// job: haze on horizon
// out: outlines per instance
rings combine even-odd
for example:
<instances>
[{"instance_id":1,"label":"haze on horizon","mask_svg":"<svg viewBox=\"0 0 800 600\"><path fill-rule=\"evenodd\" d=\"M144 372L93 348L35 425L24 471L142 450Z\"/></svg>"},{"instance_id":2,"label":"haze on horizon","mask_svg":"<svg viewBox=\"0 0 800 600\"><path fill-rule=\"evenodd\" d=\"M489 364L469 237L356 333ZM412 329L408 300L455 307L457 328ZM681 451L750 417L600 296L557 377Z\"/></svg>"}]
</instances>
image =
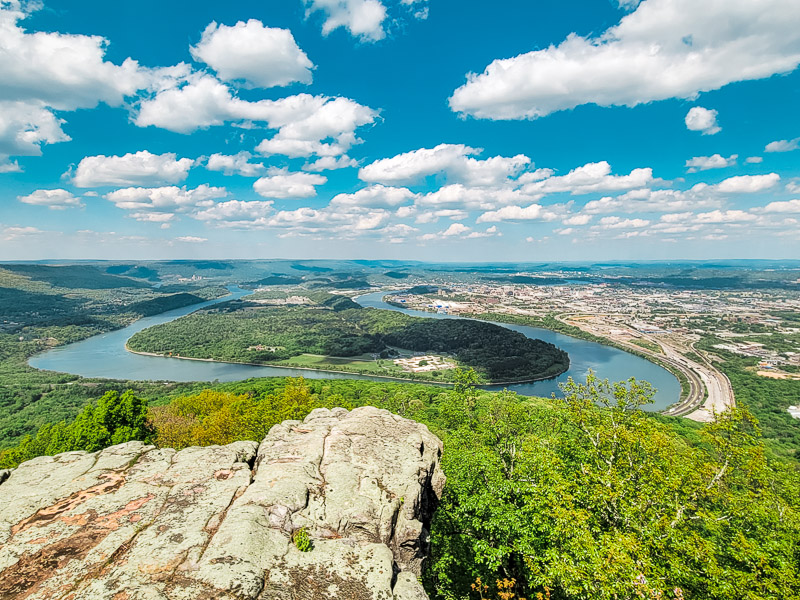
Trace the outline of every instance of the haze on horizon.
<instances>
[{"instance_id":1,"label":"haze on horizon","mask_svg":"<svg viewBox=\"0 0 800 600\"><path fill-rule=\"evenodd\" d=\"M749 1L623 0L616 2L486 3L445 0L278 0L274 2L194 3L190 12L175 4L0 0L0 259L369 258L438 261L490 261L792 258L800 256L800 71L800 3L790 0Z\"/></svg>"}]
</instances>

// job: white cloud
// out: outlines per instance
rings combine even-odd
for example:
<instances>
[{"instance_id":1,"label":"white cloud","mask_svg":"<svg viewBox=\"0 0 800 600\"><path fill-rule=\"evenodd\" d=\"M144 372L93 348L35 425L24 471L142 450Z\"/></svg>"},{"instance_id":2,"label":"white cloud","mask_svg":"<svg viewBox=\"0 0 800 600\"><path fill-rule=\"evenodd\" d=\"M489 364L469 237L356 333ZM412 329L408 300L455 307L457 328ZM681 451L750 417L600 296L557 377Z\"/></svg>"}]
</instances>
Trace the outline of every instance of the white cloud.
<instances>
[{"instance_id":1,"label":"white cloud","mask_svg":"<svg viewBox=\"0 0 800 600\"><path fill-rule=\"evenodd\" d=\"M274 211L272 201L250 201L231 200L220 202L197 212L193 216L194 218L202 221L244 223L248 223L265 218Z\"/></svg>"},{"instance_id":2,"label":"white cloud","mask_svg":"<svg viewBox=\"0 0 800 600\"><path fill-rule=\"evenodd\" d=\"M494 211L488 211L479 216L476 221L477 223L528 220L541 220L548 221L553 220L558 217L557 213L542 206L537 204L533 204L526 207L514 206L507 206Z\"/></svg>"},{"instance_id":3,"label":"white cloud","mask_svg":"<svg viewBox=\"0 0 800 600\"><path fill-rule=\"evenodd\" d=\"M752 156L746 158L745 162L749 164L759 164L763 162L763 157L759 156Z\"/></svg>"},{"instance_id":4,"label":"white cloud","mask_svg":"<svg viewBox=\"0 0 800 600\"><path fill-rule=\"evenodd\" d=\"M780 176L776 173L761 175L748 175L732 177L724 180L714 187L721 193L755 193L769 189L776 185L780 180Z\"/></svg>"},{"instance_id":5,"label":"white cloud","mask_svg":"<svg viewBox=\"0 0 800 600\"><path fill-rule=\"evenodd\" d=\"M18 200L23 203L41 206L45 206L51 209L64 209L70 207L84 207L81 201L70 192L63 189L39 189L26 196L19 196Z\"/></svg>"},{"instance_id":6,"label":"white cloud","mask_svg":"<svg viewBox=\"0 0 800 600\"><path fill-rule=\"evenodd\" d=\"M466 219L469 215L468 211L457 209L441 209L437 210L418 213L415 220L418 223L432 223L437 222L441 218L448 218L452 220L460 221Z\"/></svg>"},{"instance_id":7,"label":"white cloud","mask_svg":"<svg viewBox=\"0 0 800 600\"><path fill-rule=\"evenodd\" d=\"M255 149L263 155L282 154L290 157L329 156L339 156L345 154L350 147L360 142L355 133L357 128L373 123L379 112L347 98L340 97L334 98L302 94L275 101L273 112L267 120L271 129L278 129L278 133L270 139L265 139Z\"/></svg>"},{"instance_id":8,"label":"white cloud","mask_svg":"<svg viewBox=\"0 0 800 600\"><path fill-rule=\"evenodd\" d=\"M765 152L774 153L786 152L796 150L800 145L800 138L795 138L791 140L780 140L771 142L765 146Z\"/></svg>"},{"instance_id":9,"label":"white cloud","mask_svg":"<svg viewBox=\"0 0 800 600\"><path fill-rule=\"evenodd\" d=\"M267 88L277 86L284 86L296 82L308 84L313 80L311 70L315 67L305 53L298 47L292 34L288 29L265 27L261 21L251 19L246 22L240 21L233 26L219 25L214 21L207 26L199 43L190 49L194 60L206 63L215 70L220 78L226 81L243 80L248 87Z\"/></svg>"},{"instance_id":10,"label":"white cloud","mask_svg":"<svg viewBox=\"0 0 800 600\"><path fill-rule=\"evenodd\" d=\"M335 196L330 203L332 207L337 206L395 207L414 199L418 196L406 188L389 187L381 185L373 185L349 194L342 193Z\"/></svg>"},{"instance_id":11,"label":"white cloud","mask_svg":"<svg viewBox=\"0 0 800 600\"><path fill-rule=\"evenodd\" d=\"M800 5L794 0L716 0L698 3L694 0L644 0L635 10L598 37L588 38L572 33L559 45L492 62L482 74L468 74L466 84L456 90L450 99L450 106L455 111L481 118L500 119L534 118L585 104L634 106L643 103L671 98L694 98L699 92L717 89L732 82L758 79L792 71L800 62Z\"/></svg>"},{"instance_id":12,"label":"white cloud","mask_svg":"<svg viewBox=\"0 0 800 600\"><path fill-rule=\"evenodd\" d=\"M565 225L575 225L579 226L588 224L592 219L592 215L588 214L579 214L563 219L562 222Z\"/></svg>"},{"instance_id":13,"label":"white cloud","mask_svg":"<svg viewBox=\"0 0 800 600\"><path fill-rule=\"evenodd\" d=\"M800 213L800 198L787 201L778 201L772 202L766 205L763 210L768 213Z\"/></svg>"},{"instance_id":14,"label":"white cloud","mask_svg":"<svg viewBox=\"0 0 800 600\"><path fill-rule=\"evenodd\" d=\"M243 151L233 155L226 155L218 153L212 154L208 159L206 165L207 169L213 171L221 171L226 175L231 175L236 174L247 177L251 177L258 176L266 172L266 167L262 164L249 162L251 155L249 152Z\"/></svg>"},{"instance_id":15,"label":"white cloud","mask_svg":"<svg viewBox=\"0 0 800 600\"><path fill-rule=\"evenodd\" d=\"M116 190L105 195L105 198L113 203L119 208L130 212L130 216L140 221L157 222L164 222L172 220L177 213L186 213L213 206L215 199L222 198L228 194L225 188L211 186L204 184L193 189L181 188L174 186L152 188L132 187Z\"/></svg>"},{"instance_id":16,"label":"white cloud","mask_svg":"<svg viewBox=\"0 0 800 600\"><path fill-rule=\"evenodd\" d=\"M7 155L0 154L0 174L5 173L17 173L22 172L22 168L17 161L10 161L9 156Z\"/></svg>"},{"instance_id":17,"label":"white cloud","mask_svg":"<svg viewBox=\"0 0 800 600\"><path fill-rule=\"evenodd\" d=\"M22 238L41 235L47 232L32 226L9 226L0 230L1 239L8 241L14 240Z\"/></svg>"},{"instance_id":18,"label":"white cloud","mask_svg":"<svg viewBox=\"0 0 800 600\"><path fill-rule=\"evenodd\" d=\"M696 214L691 218L696 222L702 224L731 223L735 223L753 221L757 219L756 215L740 210L715 210L710 212Z\"/></svg>"},{"instance_id":19,"label":"white cloud","mask_svg":"<svg viewBox=\"0 0 800 600\"><path fill-rule=\"evenodd\" d=\"M207 74L194 74L157 93L153 98L143 101L135 121L141 127L152 125L180 133L190 133L198 129L221 125L226 122L244 123L253 122L265 122L269 128L279 130L276 135L261 142L255 150L264 155L283 154L291 157L328 156L340 156L360 140L354 135L357 128L374 122L379 112L347 98L299 94L275 100L246 101L234 96L229 87Z\"/></svg>"},{"instance_id":20,"label":"white cloud","mask_svg":"<svg viewBox=\"0 0 800 600\"><path fill-rule=\"evenodd\" d=\"M318 172L328 170L335 170L345 168L358 166L358 161L355 160L345 155L337 157L329 156L324 156L319 158L315 161L302 166L304 170Z\"/></svg>"},{"instance_id":21,"label":"white cloud","mask_svg":"<svg viewBox=\"0 0 800 600\"><path fill-rule=\"evenodd\" d=\"M700 156L687 160L685 165L688 169L689 172L694 172L712 169L729 167L735 165L738 157L738 155L734 154L726 158L717 153L710 156Z\"/></svg>"},{"instance_id":22,"label":"white cloud","mask_svg":"<svg viewBox=\"0 0 800 600\"><path fill-rule=\"evenodd\" d=\"M38 102L8 101L0 101L0 154L5 158L3 162L8 165L8 155L23 156L36 156L41 155L41 145L68 141L72 138L65 134L61 127L63 121L55 116L51 111Z\"/></svg>"},{"instance_id":23,"label":"white cloud","mask_svg":"<svg viewBox=\"0 0 800 600\"><path fill-rule=\"evenodd\" d=\"M482 232L478 231L473 231L467 234L466 238L469 239L492 237L497 235L501 235L498 230L496 226L491 226Z\"/></svg>"},{"instance_id":24,"label":"white cloud","mask_svg":"<svg viewBox=\"0 0 800 600\"><path fill-rule=\"evenodd\" d=\"M195 160L187 158L178 159L174 153L155 155L146 150L119 156L107 156L101 155L86 157L81 160L72 178L72 183L78 187L89 187L129 185L130 186L169 183L177 183L186 179L189 170L194 164Z\"/></svg>"},{"instance_id":25,"label":"white cloud","mask_svg":"<svg viewBox=\"0 0 800 600\"><path fill-rule=\"evenodd\" d=\"M564 176L554 176L534 181L523 186L523 191L527 193L545 193L568 192L574 195L598 192L624 190L645 187L654 182L651 168L640 168L634 169L627 175L612 175L610 164L605 161L590 163L574 169ZM529 174L525 174L520 178L521 182Z\"/></svg>"},{"instance_id":26,"label":"white cloud","mask_svg":"<svg viewBox=\"0 0 800 600\"><path fill-rule=\"evenodd\" d=\"M260 178L254 182L253 188L259 195L269 198L303 198L316 196L316 186L321 185L327 182L327 178L321 175L302 172L290 172L286 169L273 168L268 171L268 175Z\"/></svg>"},{"instance_id":27,"label":"white cloud","mask_svg":"<svg viewBox=\"0 0 800 600\"><path fill-rule=\"evenodd\" d=\"M604 229L629 229L633 228L637 229L645 227L651 224L649 220L639 218L629 219L623 219L617 216L608 216L600 219L598 227Z\"/></svg>"},{"instance_id":28,"label":"white cloud","mask_svg":"<svg viewBox=\"0 0 800 600\"><path fill-rule=\"evenodd\" d=\"M497 156L482 160L474 159L473 155L481 154L482 150L459 144L440 144L433 148L423 148L400 154L393 157L377 160L359 170L359 176L363 181L390 184L414 184L431 175L444 174L450 183L463 183L474 187L498 185L517 175L530 163L530 159L523 155L508 157Z\"/></svg>"},{"instance_id":29,"label":"white cloud","mask_svg":"<svg viewBox=\"0 0 800 600\"><path fill-rule=\"evenodd\" d=\"M786 184L785 188L787 192L792 193L800 193L800 179L794 179Z\"/></svg>"},{"instance_id":30,"label":"white cloud","mask_svg":"<svg viewBox=\"0 0 800 600\"><path fill-rule=\"evenodd\" d=\"M386 7L379 0L304 0L307 16L317 11L323 12L325 16L322 29L323 34L327 35L338 28L343 27L349 31L351 35L365 41L375 41L385 38L383 23L387 15Z\"/></svg>"},{"instance_id":31,"label":"white cloud","mask_svg":"<svg viewBox=\"0 0 800 600\"><path fill-rule=\"evenodd\" d=\"M512 204L524 204L534 202L541 198L542 194L526 194L519 190L502 187L496 189L467 187L461 184L444 185L436 191L421 195L417 201L418 206L457 206L470 209L490 210L500 206Z\"/></svg>"},{"instance_id":32,"label":"white cloud","mask_svg":"<svg viewBox=\"0 0 800 600\"><path fill-rule=\"evenodd\" d=\"M180 236L174 239L176 241L184 243L203 243L209 240L206 238L194 236Z\"/></svg>"},{"instance_id":33,"label":"white cloud","mask_svg":"<svg viewBox=\"0 0 800 600\"><path fill-rule=\"evenodd\" d=\"M710 110L700 106L696 106L689 110L685 118L685 123L687 128L692 131L700 131L704 135L713 135L722 130L717 123L717 118L718 112L715 110Z\"/></svg>"},{"instance_id":34,"label":"white cloud","mask_svg":"<svg viewBox=\"0 0 800 600\"><path fill-rule=\"evenodd\" d=\"M118 65L104 59L108 42L104 37L38 31L29 33L18 24L41 5L37 2L22 3L16 0L0 1L0 124L0 155L40 155L40 145L70 141L61 128L63 120L55 115L54 111L71 111L81 108L92 108L103 102L111 106L121 106L126 98L134 95L140 90L148 88L163 77L170 69L145 69L129 58Z\"/></svg>"}]
</instances>

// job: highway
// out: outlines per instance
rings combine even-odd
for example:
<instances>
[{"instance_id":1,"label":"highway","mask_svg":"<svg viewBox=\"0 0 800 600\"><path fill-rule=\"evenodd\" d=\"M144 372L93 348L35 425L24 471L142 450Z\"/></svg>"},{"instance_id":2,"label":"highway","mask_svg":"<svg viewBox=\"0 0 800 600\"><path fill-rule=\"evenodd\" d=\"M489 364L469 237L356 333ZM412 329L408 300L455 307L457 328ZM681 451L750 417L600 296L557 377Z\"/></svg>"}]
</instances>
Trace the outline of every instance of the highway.
<instances>
[{"instance_id":1,"label":"highway","mask_svg":"<svg viewBox=\"0 0 800 600\"><path fill-rule=\"evenodd\" d=\"M700 422L712 421L714 413L720 413L736 404L731 384L727 377L704 359L704 363L700 363L685 356L678 350L669 344L660 336L641 335L641 338L659 346L663 353L657 353L632 343L620 336L609 335L581 321L568 320L570 315L560 315L556 318L563 323L578 327L588 333L606 338L625 348L645 355L657 362L683 374L688 382L688 394L662 413L671 416L682 416ZM691 347L695 354L703 358L701 353Z\"/></svg>"}]
</instances>

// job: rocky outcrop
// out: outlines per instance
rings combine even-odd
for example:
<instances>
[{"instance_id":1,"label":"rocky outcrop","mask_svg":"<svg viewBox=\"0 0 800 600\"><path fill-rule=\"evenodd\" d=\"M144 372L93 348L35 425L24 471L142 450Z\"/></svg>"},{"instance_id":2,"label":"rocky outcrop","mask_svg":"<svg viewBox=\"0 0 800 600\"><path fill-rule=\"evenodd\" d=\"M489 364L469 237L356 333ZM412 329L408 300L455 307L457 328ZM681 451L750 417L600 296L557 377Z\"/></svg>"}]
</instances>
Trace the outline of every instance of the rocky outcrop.
<instances>
[{"instance_id":1,"label":"rocky outcrop","mask_svg":"<svg viewBox=\"0 0 800 600\"><path fill-rule=\"evenodd\" d=\"M427 598L417 579L428 549L427 527L445 482L439 465L442 443L423 426L374 407L353 409L316 409L303 421L288 421L274 427L260 445L253 442L181 450L159 449L133 441L95 453L71 452L24 462L0 486L0 599L212 600L275 599L419 600ZM311 549L302 552L296 539L307 533Z\"/></svg>"}]
</instances>

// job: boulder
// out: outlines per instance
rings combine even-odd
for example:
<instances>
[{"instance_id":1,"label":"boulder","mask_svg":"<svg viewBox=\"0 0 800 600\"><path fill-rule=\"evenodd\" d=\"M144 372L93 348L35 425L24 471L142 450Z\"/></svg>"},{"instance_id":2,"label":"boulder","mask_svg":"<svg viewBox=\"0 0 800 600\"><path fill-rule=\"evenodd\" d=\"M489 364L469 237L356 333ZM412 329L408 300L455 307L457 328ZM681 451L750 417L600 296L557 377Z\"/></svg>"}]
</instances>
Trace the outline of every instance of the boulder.
<instances>
[{"instance_id":1,"label":"boulder","mask_svg":"<svg viewBox=\"0 0 800 600\"><path fill-rule=\"evenodd\" d=\"M422 425L371 406L354 409L316 409L302 421L287 421L272 428L262 443L238 442L225 446L195 447L178 451L129 442L96 453L72 452L30 460L9 473L0 486L0 598L55 600L177 600L278 599L419 600L427 598L417 578L428 552L428 527L445 482L439 463L443 444Z\"/></svg>"}]
</instances>

